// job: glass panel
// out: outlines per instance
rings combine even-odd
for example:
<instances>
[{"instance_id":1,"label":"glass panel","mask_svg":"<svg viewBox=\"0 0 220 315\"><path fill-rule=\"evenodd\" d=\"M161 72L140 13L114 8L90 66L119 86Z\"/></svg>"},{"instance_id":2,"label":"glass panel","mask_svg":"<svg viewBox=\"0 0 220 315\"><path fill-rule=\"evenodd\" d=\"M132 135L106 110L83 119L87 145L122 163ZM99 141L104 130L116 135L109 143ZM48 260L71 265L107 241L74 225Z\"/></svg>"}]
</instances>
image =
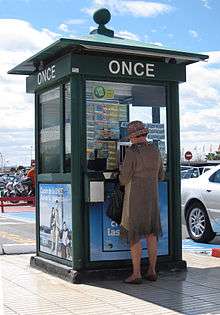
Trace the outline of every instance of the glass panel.
<instances>
[{"instance_id":1,"label":"glass panel","mask_svg":"<svg viewBox=\"0 0 220 315\"><path fill-rule=\"evenodd\" d=\"M55 173L60 172L60 88L58 87L48 91L40 95L40 107L41 119L40 142L40 165L41 173Z\"/></svg>"},{"instance_id":2,"label":"glass panel","mask_svg":"<svg viewBox=\"0 0 220 315\"><path fill-rule=\"evenodd\" d=\"M118 169L118 160L122 163L126 147L130 145L127 135L127 123L133 120L140 120L145 123L149 130L148 141L154 143L159 149L164 160L166 159L167 152L166 115L166 106L165 87L154 85L143 85L109 82L87 81L86 85L87 123L87 151L88 169L99 171L109 171Z\"/></svg>"},{"instance_id":3,"label":"glass panel","mask_svg":"<svg viewBox=\"0 0 220 315\"><path fill-rule=\"evenodd\" d=\"M70 172L71 170L71 100L70 87L70 83L66 83L68 84L65 84L65 95L64 106L65 124L65 151L64 168L65 172Z\"/></svg>"}]
</instances>

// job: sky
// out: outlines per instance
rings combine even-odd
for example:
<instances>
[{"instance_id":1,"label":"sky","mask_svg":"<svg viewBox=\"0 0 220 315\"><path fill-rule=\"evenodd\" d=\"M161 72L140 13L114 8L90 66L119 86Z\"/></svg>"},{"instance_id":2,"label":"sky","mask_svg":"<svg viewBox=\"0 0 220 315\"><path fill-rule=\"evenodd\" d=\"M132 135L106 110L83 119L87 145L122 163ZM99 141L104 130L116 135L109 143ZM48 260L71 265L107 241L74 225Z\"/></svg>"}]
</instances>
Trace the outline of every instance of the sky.
<instances>
[{"instance_id":1,"label":"sky","mask_svg":"<svg viewBox=\"0 0 220 315\"><path fill-rule=\"evenodd\" d=\"M193 65L187 66L187 83L180 84L180 115L181 137L181 153L192 149L194 156L218 149L220 142L220 22L219 16L220 8L220 0L169 0L142 1L126 0L83 0L79 1L69 0L0 0L0 115L1 119L0 126L0 169L2 164L9 165L30 164L30 160L34 157L34 99L33 95L25 93L25 76L8 75L7 71L55 41L60 38L74 38L75 36L86 35L96 26L92 18L93 12L97 9L104 7L108 8L113 16L108 24L108 28L113 29L118 36L142 41L185 51L208 54L210 57L208 62L200 62Z\"/></svg>"}]
</instances>

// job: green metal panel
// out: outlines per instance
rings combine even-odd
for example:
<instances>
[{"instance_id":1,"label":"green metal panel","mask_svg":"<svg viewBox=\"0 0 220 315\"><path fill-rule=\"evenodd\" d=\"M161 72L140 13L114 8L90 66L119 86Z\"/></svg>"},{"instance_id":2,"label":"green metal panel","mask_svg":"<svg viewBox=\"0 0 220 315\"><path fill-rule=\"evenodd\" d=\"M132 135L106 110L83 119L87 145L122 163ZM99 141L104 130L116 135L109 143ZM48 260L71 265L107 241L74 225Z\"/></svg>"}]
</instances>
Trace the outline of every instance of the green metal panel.
<instances>
[{"instance_id":1,"label":"green metal panel","mask_svg":"<svg viewBox=\"0 0 220 315\"><path fill-rule=\"evenodd\" d=\"M172 253L174 261L181 260L182 258L182 237L181 214L181 207L180 170L180 138L179 115L179 92L177 83L169 83L169 100L171 108L170 109L170 140L169 151L170 149L169 164L170 162L169 168L171 176L171 187L172 209L170 218L171 222L171 228L170 232L171 238L171 243Z\"/></svg>"},{"instance_id":2,"label":"green metal panel","mask_svg":"<svg viewBox=\"0 0 220 315\"><path fill-rule=\"evenodd\" d=\"M60 168L60 173L64 174L64 153L65 143L65 139L64 137L65 133L64 128L65 130L64 115L64 84L61 84L60 87L60 161L61 159Z\"/></svg>"},{"instance_id":3,"label":"green metal panel","mask_svg":"<svg viewBox=\"0 0 220 315\"><path fill-rule=\"evenodd\" d=\"M40 122L39 111L39 98L38 94L35 94L35 162L36 182L35 192L36 206L36 251L37 255L39 254L40 244L40 234L39 236L40 227L39 206L39 200L38 196L39 196L38 184L39 164L39 138L40 140L39 133L39 126Z\"/></svg>"},{"instance_id":4,"label":"green metal panel","mask_svg":"<svg viewBox=\"0 0 220 315\"><path fill-rule=\"evenodd\" d=\"M53 85L58 81L63 78L67 77L71 72L71 61L70 63L71 58L70 54L68 54L58 59L54 59L54 61L43 67L41 71L36 72L28 77L27 76L26 83L26 92L28 93L32 93L38 89L42 89L51 85Z\"/></svg>"},{"instance_id":5,"label":"green metal panel","mask_svg":"<svg viewBox=\"0 0 220 315\"><path fill-rule=\"evenodd\" d=\"M81 206L82 202L82 180L81 157L81 137L82 133L81 126L81 118L82 103L81 86L82 82L78 76L71 76L71 107L72 111L71 122L71 148L72 156L71 160L72 180L72 228L73 250L73 267L77 270L83 268L84 258L84 249L83 238L84 230L82 222L82 219L84 215L84 210Z\"/></svg>"},{"instance_id":6,"label":"green metal panel","mask_svg":"<svg viewBox=\"0 0 220 315\"><path fill-rule=\"evenodd\" d=\"M71 174L69 173L52 173L48 173L46 174L39 174L38 177L38 181L41 182L48 183L52 182L57 183L70 183L71 181Z\"/></svg>"},{"instance_id":7,"label":"green metal panel","mask_svg":"<svg viewBox=\"0 0 220 315\"><path fill-rule=\"evenodd\" d=\"M147 79L151 80L172 81L186 82L185 65L179 64L173 64L160 62L156 62L149 59L143 58L131 58L126 57L122 58L118 57L94 56L85 56L77 55L73 54L72 59L72 70L84 75L86 74L89 75L108 77L125 78L133 78L145 80Z\"/></svg>"}]
</instances>

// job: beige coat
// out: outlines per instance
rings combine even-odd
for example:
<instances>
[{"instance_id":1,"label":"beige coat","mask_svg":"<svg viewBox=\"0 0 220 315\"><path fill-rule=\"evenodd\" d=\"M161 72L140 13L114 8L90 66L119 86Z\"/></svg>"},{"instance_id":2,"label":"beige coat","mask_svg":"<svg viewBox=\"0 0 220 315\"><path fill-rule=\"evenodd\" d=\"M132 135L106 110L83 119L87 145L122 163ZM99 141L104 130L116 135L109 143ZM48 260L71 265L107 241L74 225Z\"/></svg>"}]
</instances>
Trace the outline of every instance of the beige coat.
<instances>
[{"instance_id":1,"label":"beige coat","mask_svg":"<svg viewBox=\"0 0 220 315\"><path fill-rule=\"evenodd\" d=\"M152 144L139 144L133 145L127 150L122 168L119 177L121 185L125 185L125 193L121 225L123 231L125 231L130 240L138 240L152 233L157 237L162 234L161 228L160 215L158 196L158 180L162 180L164 177L163 164L158 149Z\"/></svg>"}]
</instances>

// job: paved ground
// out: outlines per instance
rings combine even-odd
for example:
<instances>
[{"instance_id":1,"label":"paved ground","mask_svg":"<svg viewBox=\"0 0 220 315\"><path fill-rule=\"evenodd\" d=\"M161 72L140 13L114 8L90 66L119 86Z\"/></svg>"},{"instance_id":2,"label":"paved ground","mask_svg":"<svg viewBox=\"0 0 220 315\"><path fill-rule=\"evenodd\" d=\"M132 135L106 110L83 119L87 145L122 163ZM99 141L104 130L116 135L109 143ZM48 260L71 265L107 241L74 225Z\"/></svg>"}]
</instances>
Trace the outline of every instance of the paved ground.
<instances>
[{"instance_id":1,"label":"paved ground","mask_svg":"<svg viewBox=\"0 0 220 315\"><path fill-rule=\"evenodd\" d=\"M30 207L22 207L22 209L15 207L12 209L8 208L4 214L0 214L0 253L18 253L33 252L35 249L35 224L34 215L35 211Z\"/></svg>"},{"instance_id":2,"label":"paved ground","mask_svg":"<svg viewBox=\"0 0 220 315\"><path fill-rule=\"evenodd\" d=\"M220 259L212 257L189 253L185 253L184 256L188 263L188 273L165 273L161 274L157 282L151 283L146 281L141 285L132 286L124 284L120 281L103 281L90 284L72 284L42 272L29 267L29 263L30 255L26 255L0 256L1 275L0 276L2 293L0 290L0 315L47 315L51 314L68 315L72 314L85 315L111 314L120 315L138 314L145 315L166 315L185 314L189 315L220 314Z\"/></svg>"}]
</instances>

